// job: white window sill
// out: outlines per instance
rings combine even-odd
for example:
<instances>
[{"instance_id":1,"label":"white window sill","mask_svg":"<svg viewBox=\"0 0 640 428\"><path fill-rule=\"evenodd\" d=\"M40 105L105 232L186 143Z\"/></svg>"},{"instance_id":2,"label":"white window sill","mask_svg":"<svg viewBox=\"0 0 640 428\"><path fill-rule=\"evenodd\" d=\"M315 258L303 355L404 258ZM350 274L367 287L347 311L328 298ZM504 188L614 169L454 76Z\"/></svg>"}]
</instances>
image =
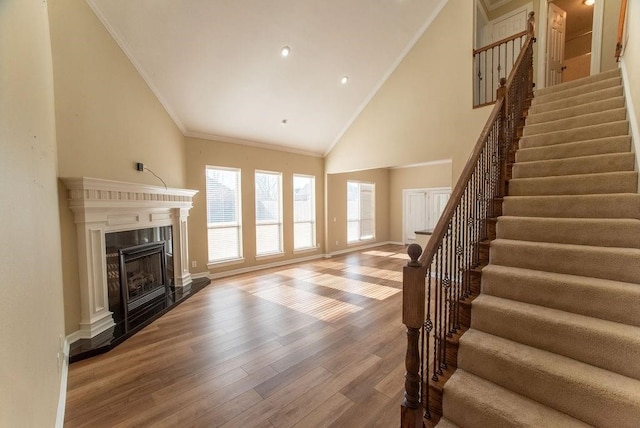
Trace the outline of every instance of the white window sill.
<instances>
[{"instance_id":1,"label":"white window sill","mask_svg":"<svg viewBox=\"0 0 640 428\"><path fill-rule=\"evenodd\" d=\"M209 269L223 267L227 266L240 264L244 263L245 259L243 258L237 258L239 259L234 259L221 261L217 262L208 262L207 266Z\"/></svg>"},{"instance_id":2,"label":"white window sill","mask_svg":"<svg viewBox=\"0 0 640 428\"><path fill-rule=\"evenodd\" d=\"M278 252L276 253L270 253L262 255L257 255L255 258L256 261L263 260L273 259L282 257L286 254L283 252Z\"/></svg>"},{"instance_id":3,"label":"white window sill","mask_svg":"<svg viewBox=\"0 0 640 428\"><path fill-rule=\"evenodd\" d=\"M321 246L317 245L313 247L311 247L298 249L294 249L293 253L296 254L300 254L314 252L320 249L320 247Z\"/></svg>"}]
</instances>

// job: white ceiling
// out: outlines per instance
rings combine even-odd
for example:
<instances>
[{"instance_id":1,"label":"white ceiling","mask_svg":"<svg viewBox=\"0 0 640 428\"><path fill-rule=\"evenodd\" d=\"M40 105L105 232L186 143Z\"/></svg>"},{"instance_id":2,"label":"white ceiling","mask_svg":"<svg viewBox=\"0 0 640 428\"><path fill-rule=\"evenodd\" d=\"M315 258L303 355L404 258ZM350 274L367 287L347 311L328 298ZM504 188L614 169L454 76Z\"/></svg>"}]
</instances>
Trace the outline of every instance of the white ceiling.
<instances>
[{"instance_id":1,"label":"white ceiling","mask_svg":"<svg viewBox=\"0 0 640 428\"><path fill-rule=\"evenodd\" d=\"M87 0L91 6L185 135L243 143L262 144L305 153L326 154L389 75L444 5L445 0L144 0ZM291 47L291 54L286 58L279 56L282 46ZM344 75L350 78L345 86L339 82Z\"/></svg>"}]
</instances>

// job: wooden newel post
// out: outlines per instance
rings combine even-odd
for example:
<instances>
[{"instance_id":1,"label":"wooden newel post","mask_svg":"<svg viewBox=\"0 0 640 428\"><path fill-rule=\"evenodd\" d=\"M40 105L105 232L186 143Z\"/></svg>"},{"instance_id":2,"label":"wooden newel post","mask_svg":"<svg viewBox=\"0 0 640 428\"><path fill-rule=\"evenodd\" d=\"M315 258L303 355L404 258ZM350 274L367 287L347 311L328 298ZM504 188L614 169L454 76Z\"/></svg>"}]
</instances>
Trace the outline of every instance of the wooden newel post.
<instances>
[{"instance_id":1,"label":"wooden newel post","mask_svg":"<svg viewBox=\"0 0 640 428\"><path fill-rule=\"evenodd\" d=\"M507 103L508 101L507 96L506 79L501 77L500 82L500 86L497 90L497 101L503 100L501 111L501 121L499 133L500 163L500 181L499 196L506 196L506 185L507 167L509 147L509 142L506 141L507 137L506 133L507 119Z\"/></svg>"},{"instance_id":2,"label":"wooden newel post","mask_svg":"<svg viewBox=\"0 0 640 428\"><path fill-rule=\"evenodd\" d=\"M406 368L404 400L401 406L401 428L414 428L423 426L423 413L420 396L421 391L420 364L420 330L424 322L425 312L425 271L419 259L423 249L417 244L411 244L407 251L411 260L403 269L403 323L407 328L407 349L405 361Z\"/></svg>"}]
</instances>

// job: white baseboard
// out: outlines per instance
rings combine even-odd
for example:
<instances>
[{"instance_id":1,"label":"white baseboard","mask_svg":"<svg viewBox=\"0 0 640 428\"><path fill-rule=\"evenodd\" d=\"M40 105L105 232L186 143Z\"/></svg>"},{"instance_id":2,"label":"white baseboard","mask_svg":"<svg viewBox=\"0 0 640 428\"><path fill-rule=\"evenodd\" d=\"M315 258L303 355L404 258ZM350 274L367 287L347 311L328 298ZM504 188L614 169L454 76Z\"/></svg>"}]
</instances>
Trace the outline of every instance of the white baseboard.
<instances>
[{"instance_id":1,"label":"white baseboard","mask_svg":"<svg viewBox=\"0 0 640 428\"><path fill-rule=\"evenodd\" d=\"M192 279L209 278L210 275L209 272L200 272L198 273L191 273L191 277Z\"/></svg>"},{"instance_id":2,"label":"white baseboard","mask_svg":"<svg viewBox=\"0 0 640 428\"><path fill-rule=\"evenodd\" d=\"M207 276L211 279L217 279L237 275L256 271L271 268L284 266L297 263L309 261L321 258L324 256L321 254L315 254L317 255L292 259L276 262L243 268L226 271L217 273L212 273Z\"/></svg>"},{"instance_id":3,"label":"white baseboard","mask_svg":"<svg viewBox=\"0 0 640 428\"><path fill-rule=\"evenodd\" d=\"M332 252L325 255L325 258L329 258L335 256L363 250L377 247L385 245L405 245L400 242L385 241L383 242L377 242L360 246L356 246L345 249Z\"/></svg>"},{"instance_id":4,"label":"white baseboard","mask_svg":"<svg viewBox=\"0 0 640 428\"><path fill-rule=\"evenodd\" d=\"M622 76L625 100L629 119L632 142L632 149L636 155L636 171L640 171L640 129L637 120L636 112L630 88L630 77L627 70L625 61L623 56L620 62L620 67ZM639 178L639 190L640 188L640 176Z\"/></svg>"},{"instance_id":5,"label":"white baseboard","mask_svg":"<svg viewBox=\"0 0 640 428\"><path fill-rule=\"evenodd\" d=\"M283 261L260 265L237 269L216 273L212 273L208 275L209 279L217 279L271 268L280 267L293 264L315 260L321 258L330 258L335 256L390 244L397 245L403 245L401 242L386 241L382 242L378 242L346 249L324 254L318 254L311 256L292 259ZM203 277L207 276L206 273L204 275L200 274ZM192 277L196 277L193 274Z\"/></svg>"},{"instance_id":6,"label":"white baseboard","mask_svg":"<svg viewBox=\"0 0 640 428\"><path fill-rule=\"evenodd\" d=\"M69 338L71 335L64 339L63 348L60 388L59 399L56 418L55 427L58 428L63 428L66 405L67 383L68 376L69 358L70 343Z\"/></svg>"}]
</instances>

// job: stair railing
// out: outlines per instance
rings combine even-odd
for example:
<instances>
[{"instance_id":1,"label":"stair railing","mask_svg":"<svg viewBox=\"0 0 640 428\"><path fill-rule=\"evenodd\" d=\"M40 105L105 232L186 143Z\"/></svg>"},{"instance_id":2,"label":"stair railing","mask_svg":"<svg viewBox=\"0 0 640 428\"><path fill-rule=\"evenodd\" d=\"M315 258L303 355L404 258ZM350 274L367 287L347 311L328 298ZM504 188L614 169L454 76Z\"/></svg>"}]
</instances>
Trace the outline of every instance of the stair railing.
<instances>
[{"instance_id":1,"label":"stair railing","mask_svg":"<svg viewBox=\"0 0 640 428\"><path fill-rule=\"evenodd\" d=\"M406 375L404 400L401 406L401 427L422 427L425 419L437 419L442 415L441 389L457 364L457 348L453 343L470 326L470 300L479 293L479 270L488 260L488 248L482 244L486 240L488 220L501 214L501 197L506 195L509 167L524 121L523 114L529 107L533 86L533 45L535 41L532 23L525 41L508 79L502 78L495 105L424 251L417 243L408 247L410 261L403 269L403 322L407 329Z\"/></svg>"},{"instance_id":2,"label":"stair railing","mask_svg":"<svg viewBox=\"0 0 640 428\"><path fill-rule=\"evenodd\" d=\"M473 104L474 108L490 105L496 102L497 98L496 92L499 86L500 79L508 77L519 54L526 41L527 36L533 31L532 27L534 12L530 12L527 29L523 31L473 51L474 77L474 85Z\"/></svg>"}]
</instances>

